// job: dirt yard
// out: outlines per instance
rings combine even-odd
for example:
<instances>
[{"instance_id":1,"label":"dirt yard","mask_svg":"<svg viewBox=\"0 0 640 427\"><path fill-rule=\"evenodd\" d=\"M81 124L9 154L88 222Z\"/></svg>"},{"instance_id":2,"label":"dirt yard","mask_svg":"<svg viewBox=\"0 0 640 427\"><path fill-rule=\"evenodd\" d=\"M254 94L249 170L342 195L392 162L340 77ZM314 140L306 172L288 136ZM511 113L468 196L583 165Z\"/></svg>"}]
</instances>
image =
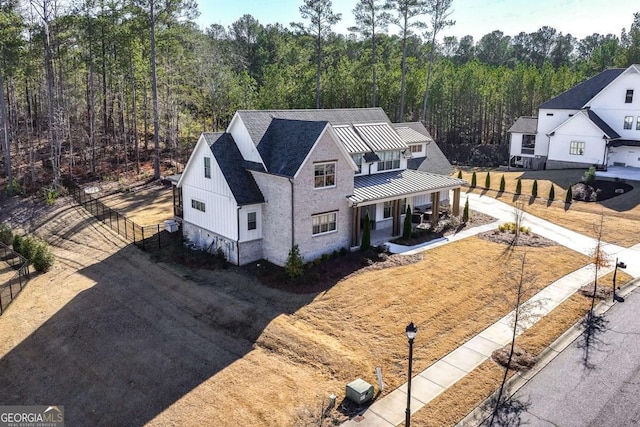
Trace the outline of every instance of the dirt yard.
<instances>
[{"instance_id":1,"label":"dirt yard","mask_svg":"<svg viewBox=\"0 0 640 427\"><path fill-rule=\"evenodd\" d=\"M65 198L53 208L28 211L34 214L23 223L51 243L57 261L52 272L36 277L0 319L0 392L4 404L31 404L49 402L65 405L69 425L305 425L301 414L317 410L331 392L343 400L345 383L359 377L375 384L374 366L382 366L388 391L405 381L406 339L402 329L411 319L421 328L414 359L416 372L425 368L510 310L507 295L510 288L504 269L508 255L504 245L471 238L430 251L420 263L390 269L356 274L321 293L297 295L262 286L236 269L217 271L193 270L154 263L148 255L126 243ZM535 287L542 288L560 276L586 264L587 258L558 246L528 249L529 268L539 272ZM105 408L119 408L105 417ZM1 222L10 212L3 209Z\"/></svg>"}]
</instances>

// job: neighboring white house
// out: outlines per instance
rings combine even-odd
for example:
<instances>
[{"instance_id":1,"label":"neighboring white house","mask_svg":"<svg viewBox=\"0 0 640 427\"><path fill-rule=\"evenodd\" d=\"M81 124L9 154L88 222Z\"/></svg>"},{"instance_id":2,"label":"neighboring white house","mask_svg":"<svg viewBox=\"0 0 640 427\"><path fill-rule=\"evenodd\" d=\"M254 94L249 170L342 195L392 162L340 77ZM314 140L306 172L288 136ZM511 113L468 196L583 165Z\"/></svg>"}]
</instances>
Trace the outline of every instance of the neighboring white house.
<instances>
[{"instance_id":1,"label":"neighboring white house","mask_svg":"<svg viewBox=\"0 0 640 427\"><path fill-rule=\"evenodd\" d=\"M222 250L229 261L241 265L264 258L280 266L285 264L291 248L297 244L304 261L311 260L340 249L359 246L362 235L362 224L367 211L377 233L384 229L389 237L399 235L406 204L423 212L438 212L441 204L448 202L453 190L453 211L457 214L462 180L448 177L453 169L421 123L392 124L381 108L362 109L238 111L225 132L202 134L177 184L178 200L184 203L175 212L182 212L183 235L196 246L211 251Z\"/></svg>"},{"instance_id":2,"label":"neighboring white house","mask_svg":"<svg viewBox=\"0 0 640 427\"><path fill-rule=\"evenodd\" d=\"M600 168L611 166L621 166L640 167L640 65L636 64L624 69L609 69L583 82L541 105L537 117L520 117L509 130L511 134L510 147L510 164L535 169L585 168L594 165Z\"/></svg>"}]
</instances>

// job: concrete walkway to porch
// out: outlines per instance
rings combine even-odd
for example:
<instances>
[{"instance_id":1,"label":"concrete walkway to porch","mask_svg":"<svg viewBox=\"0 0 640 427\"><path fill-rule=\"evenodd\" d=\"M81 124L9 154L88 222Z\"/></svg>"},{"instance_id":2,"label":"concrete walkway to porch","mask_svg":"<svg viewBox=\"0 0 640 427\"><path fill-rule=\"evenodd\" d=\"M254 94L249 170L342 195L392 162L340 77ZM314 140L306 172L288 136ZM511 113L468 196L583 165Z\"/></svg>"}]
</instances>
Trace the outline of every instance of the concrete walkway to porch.
<instances>
[{"instance_id":1,"label":"concrete walkway to porch","mask_svg":"<svg viewBox=\"0 0 640 427\"><path fill-rule=\"evenodd\" d=\"M510 342L512 333L513 311L423 371L412 377L411 400L411 412L415 413L490 357L492 352ZM562 303L582 286L592 280L594 272L592 265L587 265L555 281L530 299L534 313L519 333L523 332ZM404 421L407 399L407 383L376 401L359 416L346 422L343 426L353 427L360 426L396 426ZM430 242L426 245L403 252L407 254L420 252L494 228L500 223L513 220L514 208L490 197L469 193L470 208L499 218L497 222L482 227L478 227L448 238ZM534 232L576 251L586 253L594 248L595 240L536 217L525 214L524 224L531 227ZM604 249L609 255L617 256L628 264L626 272L635 278L640 277L640 243L628 249L606 243ZM608 274L612 269L601 269L600 275Z\"/></svg>"}]
</instances>

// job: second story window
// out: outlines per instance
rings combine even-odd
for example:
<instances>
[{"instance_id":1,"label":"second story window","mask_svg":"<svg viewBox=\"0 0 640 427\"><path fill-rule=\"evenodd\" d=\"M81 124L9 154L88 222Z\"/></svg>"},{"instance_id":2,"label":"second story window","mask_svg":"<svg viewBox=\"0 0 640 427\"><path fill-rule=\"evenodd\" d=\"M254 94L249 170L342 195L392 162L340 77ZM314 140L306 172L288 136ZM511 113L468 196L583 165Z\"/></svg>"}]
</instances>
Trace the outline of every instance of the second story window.
<instances>
[{"instance_id":1,"label":"second story window","mask_svg":"<svg viewBox=\"0 0 640 427\"><path fill-rule=\"evenodd\" d=\"M335 187L336 170L335 172L336 162L328 162L326 163L319 163L314 165L314 187L318 188Z\"/></svg>"},{"instance_id":2,"label":"second story window","mask_svg":"<svg viewBox=\"0 0 640 427\"><path fill-rule=\"evenodd\" d=\"M633 99L633 94L634 90L633 89L629 89L626 91L625 102L626 103L632 103Z\"/></svg>"},{"instance_id":3,"label":"second story window","mask_svg":"<svg viewBox=\"0 0 640 427\"><path fill-rule=\"evenodd\" d=\"M249 230L253 230L257 229L257 216L256 212L248 212L247 215L247 219L248 225L247 229Z\"/></svg>"},{"instance_id":4,"label":"second story window","mask_svg":"<svg viewBox=\"0 0 640 427\"><path fill-rule=\"evenodd\" d=\"M378 163L378 171L397 169L401 168L400 167L400 151L387 151L383 152L376 153L380 159Z\"/></svg>"},{"instance_id":5,"label":"second story window","mask_svg":"<svg viewBox=\"0 0 640 427\"><path fill-rule=\"evenodd\" d=\"M635 117L631 116L625 116L624 123L624 128L625 130L629 130L632 129L633 119Z\"/></svg>"},{"instance_id":6,"label":"second story window","mask_svg":"<svg viewBox=\"0 0 640 427\"><path fill-rule=\"evenodd\" d=\"M211 158L209 157L204 157L204 174L205 178L211 178Z\"/></svg>"},{"instance_id":7,"label":"second story window","mask_svg":"<svg viewBox=\"0 0 640 427\"><path fill-rule=\"evenodd\" d=\"M358 174L362 173L362 169L363 155L362 153L358 153L356 154L352 154L352 158L355 163L358 167L358 170L354 173Z\"/></svg>"},{"instance_id":8,"label":"second story window","mask_svg":"<svg viewBox=\"0 0 640 427\"><path fill-rule=\"evenodd\" d=\"M413 145L409 145L410 151L412 153L418 153L422 152L422 144L411 144Z\"/></svg>"}]
</instances>

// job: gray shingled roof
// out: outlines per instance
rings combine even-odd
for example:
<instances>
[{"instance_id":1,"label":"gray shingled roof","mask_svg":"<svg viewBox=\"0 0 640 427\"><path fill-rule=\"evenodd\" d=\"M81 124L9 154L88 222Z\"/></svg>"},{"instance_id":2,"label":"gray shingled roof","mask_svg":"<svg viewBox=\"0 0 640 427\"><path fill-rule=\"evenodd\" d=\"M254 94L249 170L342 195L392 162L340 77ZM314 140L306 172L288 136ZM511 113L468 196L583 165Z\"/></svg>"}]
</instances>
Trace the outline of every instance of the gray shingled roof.
<instances>
[{"instance_id":1,"label":"gray shingled roof","mask_svg":"<svg viewBox=\"0 0 640 427\"><path fill-rule=\"evenodd\" d=\"M419 122L412 122L410 123L397 123L392 126L397 130L400 128L408 128L415 132L420 133L429 142L426 146L426 156L409 159L406 165L409 169L449 176L455 170L439 147L433 139L426 128ZM402 136L404 133L398 133Z\"/></svg>"},{"instance_id":2,"label":"gray shingled roof","mask_svg":"<svg viewBox=\"0 0 640 427\"><path fill-rule=\"evenodd\" d=\"M329 123L325 121L309 121L278 119L272 119L270 124L257 146L260 155L269 173L291 177L295 175L322 132Z\"/></svg>"},{"instance_id":3,"label":"gray shingled roof","mask_svg":"<svg viewBox=\"0 0 640 427\"><path fill-rule=\"evenodd\" d=\"M358 108L356 109L320 109L298 110L238 110L237 113L242 120L248 130L253 142L257 145L260 141L274 118L283 119L305 121L325 121L335 126L354 124L390 123L389 119L384 111L380 108Z\"/></svg>"},{"instance_id":4,"label":"gray shingled roof","mask_svg":"<svg viewBox=\"0 0 640 427\"><path fill-rule=\"evenodd\" d=\"M530 116L520 116L507 132L514 133L518 133L531 135L535 135L537 132L537 128L538 118Z\"/></svg>"},{"instance_id":5,"label":"gray shingled roof","mask_svg":"<svg viewBox=\"0 0 640 427\"><path fill-rule=\"evenodd\" d=\"M619 69L608 69L593 77L577 85L556 97L542 104L539 108L544 109L570 109L577 110L581 109L594 97L616 78L626 70L621 68Z\"/></svg>"},{"instance_id":6,"label":"gray shingled roof","mask_svg":"<svg viewBox=\"0 0 640 427\"><path fill-rule=\"evenodd\" d=\"M589 109L586 111L590 120L595 124L611 139L620 138L620 135L615 131L595 113Z\"/></svg>"},{"instance_id":7,"label":"gray shingled roof","mask_svg":"<svg viewBox=\"0 0 640 427\"><path fill-rule=\"evenodd\" d=\"M407 144L416 143L432 142L433 140L429 134L425 135L404 123L399 123L393 125L396 131L402 140Z\"/></svg>"},{"instance_id":8,"label":"gray shingled roof","mask_svg":"<svg viewBox=\"0 0 640 427\"><path fill-rule=\"evenodd\" d=\"M354 179L354 195L347 197L352 203L356 204L392 198L399 198L409 196L413 194L437 191L459 187L466 181L437 174L406 169L408 170L397 171L363 176L356 176Z\"/></svg>"},{"instance_id":9,"label":"gray shingled roof","mask_svg":"<svg viewBox=\"0 0 640 427\"><path fill-rule=\"evenodd\" d=\"M264 198L259 188L250 173L244 168L244 160L231 134L218 132L216 133L202 133L205 140L209 146L231 190L238 205L245 205L265 202Z\"/></svg>"}]
</instances>

